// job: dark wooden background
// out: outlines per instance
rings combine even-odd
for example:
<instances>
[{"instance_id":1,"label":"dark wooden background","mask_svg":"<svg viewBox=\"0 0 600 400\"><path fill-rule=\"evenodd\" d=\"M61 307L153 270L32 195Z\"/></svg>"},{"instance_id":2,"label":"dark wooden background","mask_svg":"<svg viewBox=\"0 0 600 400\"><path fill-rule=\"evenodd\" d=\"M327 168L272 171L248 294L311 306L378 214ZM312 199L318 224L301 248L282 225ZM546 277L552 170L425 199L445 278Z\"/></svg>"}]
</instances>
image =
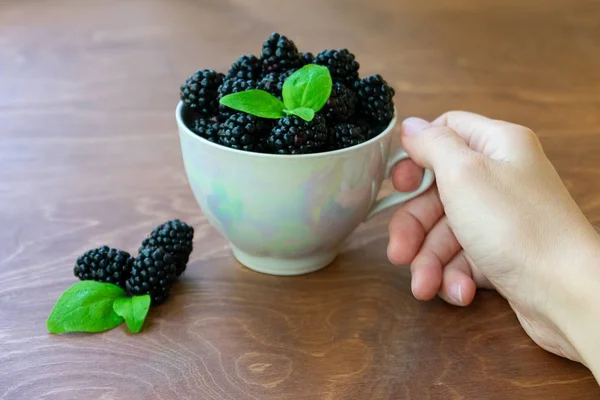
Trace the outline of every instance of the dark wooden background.
<instances>
[{"instance_id":1,"label":"dark wooden background","mask_svg":"<svg viewBox=\"0 0 600 400\"><path fill-rule=\"evenodd\" d=\"M396 87L399 113L431 118L449 109L465 109L524 124L535 129L571 192L592 222L600 221L600 2L593 0L366 0L197 0L0 0L0 399L234 399L599 399L600 389L586 368L543 352L524 334L507 304L493 292L479 293L473 306L460 310L437 301L422 303L411 298L408 268L393 268L385 257L389 212L360 227L347 242L339 259L326 270L299 278L268 277L245 269L233 260L226 242L207 224L190 191L184 173L174 119L179 84L198 68L225 69L240 53L259 52L262 41L274 30L290 36L302 50L348 47L357 54L363 75L380 72ZM154 310L141 334L131 336L123 326L104 334L56 336L46 333L45 320L59 294L74 282L72 262L82 251L104 243L133 252L152 226L178 216L196 227L195 249L188 270L167 304Z\"/></svg>"}]
</instances>

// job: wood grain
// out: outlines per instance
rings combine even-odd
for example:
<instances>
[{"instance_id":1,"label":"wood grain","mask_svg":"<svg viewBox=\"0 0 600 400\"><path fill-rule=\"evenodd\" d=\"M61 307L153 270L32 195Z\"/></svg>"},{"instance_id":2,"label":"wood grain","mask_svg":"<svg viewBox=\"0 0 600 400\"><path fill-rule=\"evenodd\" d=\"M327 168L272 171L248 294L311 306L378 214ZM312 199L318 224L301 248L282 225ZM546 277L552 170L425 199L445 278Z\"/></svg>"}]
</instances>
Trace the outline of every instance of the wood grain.
<instances>
[{"instance_id":1,"label":"wood grain","mask_svg":"<svg viewBox=\"0 0 600 400\"><path fill-rule=\"evenodd\" d=\"M241 53L257 52L270 31L283 31L304 50L347 47L356 53L364 74L380 72L397 88L396 102L402 116L432 117L449 109L465 109L528 125L539 133L547 153L591 222L600 223L600 2L578 0L372 0L368 2L342 0L283 2L275 0L103 0L0 0L0 287L0 399L237 399L599 399L599 388L586 368L541 351L523 332L507 304L494 292L481 292L472 307L457 309L438 301L419 303L410 296L408 268L393 268L386 259L387 213L360 227L347 242L339 260L321 272L294 278L266 276L244 269L232 258L226 242L208 225L193 198L184 173L174 119L179 83L199 67L223 70ZM186 273L169 302L153 311L141 335L129 335L124 327L99 335L52 336L46 333L45 320L59 294L75 281L71 271L75 258L85 250L103 243L133 251L152 226L177 216L196 226L195 250Z\"/></svg>"}]
</instances>

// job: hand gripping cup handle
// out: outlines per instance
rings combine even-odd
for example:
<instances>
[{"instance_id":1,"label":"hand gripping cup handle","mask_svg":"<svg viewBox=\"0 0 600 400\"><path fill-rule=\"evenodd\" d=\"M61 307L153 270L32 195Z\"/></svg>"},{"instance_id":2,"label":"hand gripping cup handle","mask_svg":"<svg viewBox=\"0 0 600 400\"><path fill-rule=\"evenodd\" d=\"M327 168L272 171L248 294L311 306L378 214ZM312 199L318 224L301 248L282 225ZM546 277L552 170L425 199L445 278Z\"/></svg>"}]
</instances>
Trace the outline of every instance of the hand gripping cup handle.
<instances>
[{"instance_id":1,"label":"hand gripping cup handle","mask_svg":"<svg viewBox=\"0 0 600 400\"><path fill-rule=\"evenodd\" d=\"M411 192L395 192L376 201L371 208L365 220L368 220L378 213L392 207L403 203L418 196L427 190L432 184L434 180L434 175L432 171L425 169L422 180L418 188ZM398 148L389 159L386 168L386 179L390 178L393 167L399 162L410 157L408 156L404 149Z\"/></svg>"}]
</instances>

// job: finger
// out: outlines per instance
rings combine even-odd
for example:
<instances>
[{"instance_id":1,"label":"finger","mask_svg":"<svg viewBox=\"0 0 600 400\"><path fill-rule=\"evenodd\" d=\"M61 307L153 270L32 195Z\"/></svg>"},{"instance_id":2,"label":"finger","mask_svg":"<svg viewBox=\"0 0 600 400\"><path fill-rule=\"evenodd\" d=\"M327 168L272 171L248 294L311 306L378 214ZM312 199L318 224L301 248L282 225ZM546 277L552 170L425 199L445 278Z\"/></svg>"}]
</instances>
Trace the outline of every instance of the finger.
<instances>
[{"instance_id":1,"label":"finger","mask_svg":"<svg viewBox=\"0 0 600 400\"><path fill-rule=\"evenodd\" d=\"M415 297L421 300L430 300L434 298L440 289L442 282L442 270L453 258L461 249L461 246L457 240L448 223L447 217L443 216L435 225L427 235L421 248L411 264L412 278L412 290Z\"/></svg>"},{"instance_id":2,"label":"finger","mask_svg":"<svg viewBox=\"0 0 600 400\"><path fill-rule=\"evenodd\" d=\"M432 122L431 126L442 127L449 127L460 135L467 143L471 149L497 160L514 161L531 158L531 153L541 151L541 145L536 135L529 129L523 126L503 121L491 119L477 114L460 111L451 111L442 115Z\"/></svg>"},{"instance_id":3,"label":"finger","mask_svg":"<svg viewBox=\"0 0 600 400\"><path fill-rule=\"evenodd\" d=\"M395 265L406 264L411 262L419 250L427 234L443 214L443 207L435 184L427 191L420 196L409 201L396 212L389 223L389 242L387 252L389 260Z\"/></svg>"},{"instance_id":4,"label":"finger","mask_svg":"<svg viewBox=\"0 0 600 400\"><path fill-rule=\"evenodd\" d=\"M443 266L438 258L429 253L427 253L415 260L415 262L411 263L411 290L415 298L425 301L433 299L440 289L442 282L442 276Z\"/></svg>"},{"instance_id":5,"label":"finger","mask_svg":"<svg viewBox=\"0 0 600 400\"><path fill-rule=\"evenodd\" d=\"M472 277L470 265L468 260L464 251L461 251L446 265L443 271L441 288L438 293L439 297L451 304L458 306L464 306L468 305L473 301L476 291L476 285Z\"/></svg>"},{"instance_id":6,"label":"finger","mask_svg":"<svg viewBox=\"0 0 600 400\"><path fill-rule=\"evenodd\" d=\"M450 128L445 126L432 126L424 120L417 118L408 118L403 122L401 137L402 143L409 156L418 164L437 173L452 170L457 163L476 153L468 147L466 141Z\"/></svg>"},{"instance_id":7,"label":"finger","mask_svg":"<svg viewBox=\"0 0 600 400\"><path fill-rule=\"evenodd\" d=\"M403 192L409 192L417 189L422 181L424 170L413 161L409 159L405 159L397 164L393 169L392 174L392 182L396 190Z\"/></svg>"}]
</instances>

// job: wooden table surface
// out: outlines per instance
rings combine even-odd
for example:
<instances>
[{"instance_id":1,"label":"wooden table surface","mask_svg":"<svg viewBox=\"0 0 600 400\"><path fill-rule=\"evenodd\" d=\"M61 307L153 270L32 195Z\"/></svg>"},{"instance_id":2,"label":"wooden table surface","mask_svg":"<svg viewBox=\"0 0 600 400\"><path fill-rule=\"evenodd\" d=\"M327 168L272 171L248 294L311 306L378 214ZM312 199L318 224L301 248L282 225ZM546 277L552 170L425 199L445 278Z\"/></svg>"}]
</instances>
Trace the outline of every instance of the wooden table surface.
<instances>
[{"instance_id":1,"label":"wooden table surface","mask_svg":"<svg viewBox=\"0 0 600 400\"><path fill-rule=\"evenodd\" d=\"M337 262L317 273L293 278L266 276L243 268L232 257L226 241L208 225L186 182L174 119L179 84L198 68L225 70L240 53L259 52L262 41L274 30L290 36L302 50L348 47L357 55L363 75L380 72L397 88L396 103L402 117L413 115L431 118L448 109L465 109L524 124L536 131L572 194L592 222L600 222L600 3L594 0L372 0L368 1L326 0L281 1L277 0L0 0L0 400L15 399L480 399L600 399L600 389L586 368L542 351L525 335L506 302L494 292L481 292L472 306L461 310L438 301L423 303L412 298L408 268L392 268L386 257L388 212L362 226L348 239ZM102 334L55 336L46 332L45 321L59 294L76 281L71 271L75 258L87 249L106 244L135 252L139 242L154 225L178 216L196 227L195 247L187 272L167 303L153 310L142 333L132 336L123 326Z\"/></svg>"}]
</instances>

